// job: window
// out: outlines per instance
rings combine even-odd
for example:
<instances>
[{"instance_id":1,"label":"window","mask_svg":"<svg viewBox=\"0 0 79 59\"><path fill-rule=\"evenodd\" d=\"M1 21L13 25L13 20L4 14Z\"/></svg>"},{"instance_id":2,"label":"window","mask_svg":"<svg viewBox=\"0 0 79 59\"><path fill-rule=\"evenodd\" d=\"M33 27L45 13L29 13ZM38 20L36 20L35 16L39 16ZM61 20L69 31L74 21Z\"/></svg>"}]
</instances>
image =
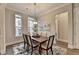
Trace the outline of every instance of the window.
<instances>
[{"instance_id":1,"label":"window","mask_svg":"<svg viewBox=\"0 0 79 59\"><path fill-rule=\"evenodd\" d=\"M19 15L15 15L15 24L16 32L16 36L22 36L22 17Z\"/></svg>"},{"instance_id":2,"label":"window","mask_svg":"<svg viewBox=\"0 0 79 59\"><path fill-rule=\"evenodd\" d=\"M34 23L34 19L30 17L28 17L28 29L30 33L30 35L33 35L33 31Z\"/></svg>"}]
</instances>

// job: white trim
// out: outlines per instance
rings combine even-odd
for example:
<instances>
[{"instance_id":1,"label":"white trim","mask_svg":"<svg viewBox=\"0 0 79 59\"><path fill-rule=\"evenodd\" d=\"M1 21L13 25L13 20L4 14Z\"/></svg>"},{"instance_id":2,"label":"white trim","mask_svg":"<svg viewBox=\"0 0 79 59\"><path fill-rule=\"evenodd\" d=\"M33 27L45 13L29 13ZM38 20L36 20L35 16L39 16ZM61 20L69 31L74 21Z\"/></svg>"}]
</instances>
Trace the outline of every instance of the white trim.
<instances>
[{"instance_id":1,"label":"white trim","mask_svg":"<svg viewBox=\"0 0 79 59\"><path fill-rule=\"evenodd\" d=\"M69 45L68 48L73 49L75 48L71 45Z\"/></svg>"},{"instance_id":2,"label":"white trim","mask_svg":"<svg viewBox=\"0 0 79 59\"><path fill-rule=\"evenodd\" d=\"M57 9L68 5L72 3L66 3L68 4L63 4L57 7L45 10L44 11L39 13L38 16L39 17L48 13L53 11ZM14 8L10 7L11 6L6 6L7 9L11 9L11 10L20 12L27 15L28 16L25 11Z\"/></svg>"},{"instance_id":3,"label":"white trim","mask_svg":"<svg viewBox=\"0 0 79 59\"><path fill-rule=\"evenodd\" d=\"M4 50L3 50L3 53L6 53L6 46L5 46L5 40L7 39L5 37L7 37L5 35L7 35L5 34L5 10L4 10ZM4 8L5 9L5 8Z\"/></svg>"},{"instance_id":4,"label":"white trim","mask_svg":"<svg viewBox=\"0 0 79 59\"><path fill-rule=\"evenodd\" d=\"M1 50L1 52L0 50L1 54L5 54L6 52L6 50Z\"/></svg>"},{"instance_id":5,"label":"white trim","mask_svg":"<svg viewBox=\"0 0 79 59\"><path fill-rule=\"evenodd\" d=\"M5 44L6 46L18 43L23 42L23 40L21 40L17 41L8 43Z\"/></svg>"},{"instance_id":6,"label":"white trim","mask_svg":"<svg viewBox=\"0 0 79 59\"><path fill-rule=\"evenodd\" d=\"M74 46L75 49L79 49L79 46Z\"/></svg>"},{"instance_id":7,"label":"white trim","mask_svg":"<svg viewBox=\"0 0 79 59\"><path fill-rule=\"evenodd\" d=\"M68 41L67 40L59 39L57 40L59 41L68 43Z\"/></svg>"},{"instance_id":8,"label":"white trim","mask_svg":"<svg viewBox=\"0 0 79 59\"><path fill-rule=\"evenodd\" d=\"M39 14L39 17L51 12L55 11L57 9L61 8L65 6L70 5L70 3L68 4L66 4L59 6L58 7L46 10L46 11Z\"/></svg>"},{"instance_id":9,"label":"white trim","mask_svg":"<svg viewBox=\"0 0 79 59\"><path fill-rule=\"evenodd\" d=\"M26 13L21 10L16 9L11 7L5 7L8 9L19 12L27 15Z\"/></svg>"},{"instance_id":10,"label":"white trim","mask_svg":"<svg viewBox=\"0 0 79 59\"><path fill-rule=\"evenodd\" d=\"M73 49L75 48L71 45L73 44L68 44L68 48Z\"/></svg>"},{"instance_id":11,"label":"white trim","mask_svg":"<svg viewBox=\"0 0 79 59\"><path fill-rule=\"evenodd\" d=\"M6 52L5 40L5 5L1 5L1 6L3 9L4 16L2 17L4 17L3 20L3 42L4 40L3 45L3 50L0 51L2 53L0 54L5 54Z\"/></svg>"}]
</instances>

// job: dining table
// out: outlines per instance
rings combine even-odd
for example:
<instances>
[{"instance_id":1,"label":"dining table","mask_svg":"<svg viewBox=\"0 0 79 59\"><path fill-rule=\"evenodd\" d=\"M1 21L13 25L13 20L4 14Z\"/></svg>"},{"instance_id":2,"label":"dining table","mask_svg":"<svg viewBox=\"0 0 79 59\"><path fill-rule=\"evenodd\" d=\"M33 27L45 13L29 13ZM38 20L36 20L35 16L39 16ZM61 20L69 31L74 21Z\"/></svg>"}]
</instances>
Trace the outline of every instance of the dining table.
<instances>
[{"instance_id":1,"label":"dining table","mask_svg":"<svg viewBox=\"0 0 79 59\"><path fill-rule=\"evenodd\" d=\"M39 43L39 54L41 54L41 48L40 48L42 43L46 42L48 39L48 37L44 37L42 36L38 38L31 37L32 39L33 40Z\"/></svg>"}]
</instances>

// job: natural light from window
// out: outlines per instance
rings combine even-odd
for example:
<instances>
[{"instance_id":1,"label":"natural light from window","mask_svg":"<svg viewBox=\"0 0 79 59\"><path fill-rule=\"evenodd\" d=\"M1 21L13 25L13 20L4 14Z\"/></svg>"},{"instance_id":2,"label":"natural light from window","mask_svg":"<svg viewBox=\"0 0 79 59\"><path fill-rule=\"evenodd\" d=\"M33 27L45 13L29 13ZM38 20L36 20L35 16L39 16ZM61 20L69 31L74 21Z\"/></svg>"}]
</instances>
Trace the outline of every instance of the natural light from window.
<instances>
[{"instance_id":1,"label":"natural light from window","mask_svg":"<svg viewBox=\"0 0 79 59\"><path fill-rule=\"evenodd\" d=\"M15 21L16 33L16 38L18 36L22 36L22 17L21 16L16 14L15 17Z\"/></svg>"},{"instance_id":2,"label":"natural light from window","mask_svg":"<svg viewBox=\"0 0 79 59\"><path fill-rule=\"evenodd\" d=\"M34 23L34 19L30 17L28 17L28 29L30 33L30 35L33 35L33 31Z\"/></svg>"}]
</instances>

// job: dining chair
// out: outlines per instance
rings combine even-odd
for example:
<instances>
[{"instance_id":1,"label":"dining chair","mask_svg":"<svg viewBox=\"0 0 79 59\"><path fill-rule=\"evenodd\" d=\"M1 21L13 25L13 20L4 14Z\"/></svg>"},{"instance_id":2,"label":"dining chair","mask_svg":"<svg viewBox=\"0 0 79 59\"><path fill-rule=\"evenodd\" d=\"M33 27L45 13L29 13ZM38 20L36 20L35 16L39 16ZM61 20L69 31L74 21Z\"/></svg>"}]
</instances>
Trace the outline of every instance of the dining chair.
<instances>
[{"instance_id":1,"label":"dining chair","mask_svg":"<svg viewBox=\"0 0 79 59\"><path fill-rule=\"evenodd\" d=\"M53 51L52 48L55 37L55 35L52 35L51 37L50 35L48 41L45 42L41 44L40 50L43 50L41 49L46 50L46 54L48 55L48 51L50 48L53 55Z\"/></svg>"},{"instance_id":2,"label":"dining chair","mask_svg":"<svg viewBox=\"0 0 79 59\"><path fill-rule=\"evenodd\" d=\"M28 43L31 48L32 52L31 50L31 56L33 53L35 47L36 49L39 45L39 43L35 43L32 39L30 35L27 35Z\"/></svg>"},{"instance_id":3,"label":"dining chair","mask_svg":"<svg viewBox=\"0 0 79 59\"><path fill-rule=\"evenodd\" d=\"M24 44L24 50L26 46L26 44L28 44L27 41L26 36L27 35L23 34Z\"/></svg>"}]
</instances>

